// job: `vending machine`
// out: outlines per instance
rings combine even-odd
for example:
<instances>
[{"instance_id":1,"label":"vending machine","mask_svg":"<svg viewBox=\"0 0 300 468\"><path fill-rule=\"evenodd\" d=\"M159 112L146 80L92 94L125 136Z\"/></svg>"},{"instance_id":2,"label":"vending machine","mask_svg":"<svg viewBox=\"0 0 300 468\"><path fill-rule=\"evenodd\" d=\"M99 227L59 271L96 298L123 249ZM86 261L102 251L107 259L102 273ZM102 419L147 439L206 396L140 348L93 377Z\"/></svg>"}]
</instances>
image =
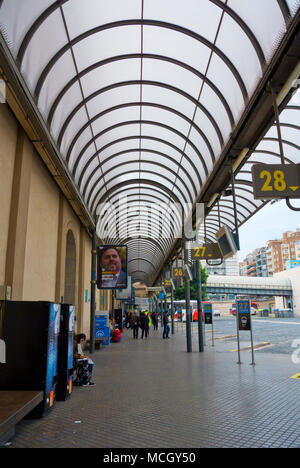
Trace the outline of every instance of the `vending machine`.
<instances>
[{"instance_id":1,"label":"vending machine","mask_svg":"<svg viewBox=\"0 0 300 468\"><path fill-rule=\"evenodd\" d=\"M75 307L70 305L61 305L60 331L58 343L58 377L56 399L60 401L64 401L70 397L72 393L73 381L73 346L75 322Z\"/></svg>"},{"instance_id":2,"label":"vending machine","mask_svg":"<svg viewBox=\"0 0 300 468\"><path fill-rule=\"evenodd\" d=\"M60 305L48 302L9 302L5 303L3 323L3 336L6 346L6 364L1 366L0 381L0 390L31 391L44 391L44 400L34 411L33 416L41 417L55 405L58 365L58 339L60 328Z\"/></svg>"}]
</instances>

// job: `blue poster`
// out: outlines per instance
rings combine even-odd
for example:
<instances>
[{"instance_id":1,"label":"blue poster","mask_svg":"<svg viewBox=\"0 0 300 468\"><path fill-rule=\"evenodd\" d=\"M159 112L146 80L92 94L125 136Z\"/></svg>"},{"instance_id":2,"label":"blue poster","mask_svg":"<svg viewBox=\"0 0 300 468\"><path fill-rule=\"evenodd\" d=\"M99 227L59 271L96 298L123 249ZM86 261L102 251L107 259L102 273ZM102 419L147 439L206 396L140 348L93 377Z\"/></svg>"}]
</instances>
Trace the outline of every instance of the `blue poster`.
<instances>
[{"instance_id":1,"label":"blue poster","mask_svg":"<svg viewBox=\"0 0 300 468\"><path fill-rule=\"evenodd\" d=\"M100 338L107 338L105 342L103 342L103 345L109 345L110 343L110 328L108 324L108 319L107 315L97 315L99 316L95 316L95 338L96 340Z\"/></svg>"}]
</instances>

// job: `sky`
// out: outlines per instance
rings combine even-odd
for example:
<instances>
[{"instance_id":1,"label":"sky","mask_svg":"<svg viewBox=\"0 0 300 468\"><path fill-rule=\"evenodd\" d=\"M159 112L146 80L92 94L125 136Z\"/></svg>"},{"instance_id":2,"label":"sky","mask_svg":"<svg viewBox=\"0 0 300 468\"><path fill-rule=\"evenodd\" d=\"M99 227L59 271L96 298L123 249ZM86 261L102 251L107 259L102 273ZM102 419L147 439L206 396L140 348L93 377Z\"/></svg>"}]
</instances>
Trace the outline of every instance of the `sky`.
<instances>
[{"instance_id":1,"label":"sky","mask_svg":"<svg viewBox=\"0 0 300 468\"><path fill-rule=\"evenodd\" d=\"M272 205L270 203L262 209L240 228L239 232L241 249L239 253L239 260L243 261L247 255L257 248L259 248L267 245L268 240L281 239L283 233L289 230L294 231L298 228L300 228L300 211L296 212L288 208L285 201L283 200ZM296 207L300 206L299 201L292 200L291 204Z\"/></svg>"}]
</instances>

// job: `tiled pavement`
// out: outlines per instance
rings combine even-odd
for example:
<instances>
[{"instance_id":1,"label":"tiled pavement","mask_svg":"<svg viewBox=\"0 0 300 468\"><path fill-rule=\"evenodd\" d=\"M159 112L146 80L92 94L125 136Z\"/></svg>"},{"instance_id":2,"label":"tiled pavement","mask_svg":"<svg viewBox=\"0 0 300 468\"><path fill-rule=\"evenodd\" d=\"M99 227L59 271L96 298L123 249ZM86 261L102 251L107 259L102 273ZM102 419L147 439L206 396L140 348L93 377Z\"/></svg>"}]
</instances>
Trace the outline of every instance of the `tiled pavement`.
<instances>
[{"instance_id":1,"label":"tiled pavement","mask_svg":"<svg viewBox=\"0 0 300 468\"><path fill-rule=\"evenodd\" d=\"M152 331L149 340L133 340L130 332L126 332L122 342L96 352L93 356L96 365L94 379L97 385L93 388L75 388L71 399L66 402L57 402L53 411L45 418L38 420L24 420L16 427L16 435L10 448L50 448L54 447L79 448L180 448L223 447L300 447L300 407L299 402L300 380L291 380L290 376L300 371L292 362L290 356L256 352L257 366L249 366L251 353L242 353L243 366L236 365L237 355L229 351L237 345L220 340L213 349L207 335L207 346L204 354L199 354L196 333L193 337L193 353L186 353L185 335L179 331L169 340L161 340L161 329L157 332Z\"/></svg>"}]
</instances>

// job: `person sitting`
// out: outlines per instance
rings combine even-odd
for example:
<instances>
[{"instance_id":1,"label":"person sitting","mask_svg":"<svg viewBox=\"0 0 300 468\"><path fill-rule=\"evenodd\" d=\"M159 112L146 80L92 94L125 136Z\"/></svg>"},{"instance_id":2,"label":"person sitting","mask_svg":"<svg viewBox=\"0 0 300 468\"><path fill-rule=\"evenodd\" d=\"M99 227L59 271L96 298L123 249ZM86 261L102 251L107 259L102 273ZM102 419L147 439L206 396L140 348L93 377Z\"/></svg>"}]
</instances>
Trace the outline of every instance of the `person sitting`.
<instances>
[{"instance_id":1,"label":"person sitting","mask_svg":"<svg viewBox=\"0 0 300 468\"><path fill-rule=\"evenodd\" d=\"M83 369L87 364L88 376L87 381L84 381L81 383L78 384L86 387L89 386L95 386L95 383L92 382L92 378L94 366L94 362L91 359L84 355L83 349L85 341L86 341L86 335L84 334L79 334L76 336L74 350L75 367L80 367L78 368Z\"/></svg>"}]
</instances>

